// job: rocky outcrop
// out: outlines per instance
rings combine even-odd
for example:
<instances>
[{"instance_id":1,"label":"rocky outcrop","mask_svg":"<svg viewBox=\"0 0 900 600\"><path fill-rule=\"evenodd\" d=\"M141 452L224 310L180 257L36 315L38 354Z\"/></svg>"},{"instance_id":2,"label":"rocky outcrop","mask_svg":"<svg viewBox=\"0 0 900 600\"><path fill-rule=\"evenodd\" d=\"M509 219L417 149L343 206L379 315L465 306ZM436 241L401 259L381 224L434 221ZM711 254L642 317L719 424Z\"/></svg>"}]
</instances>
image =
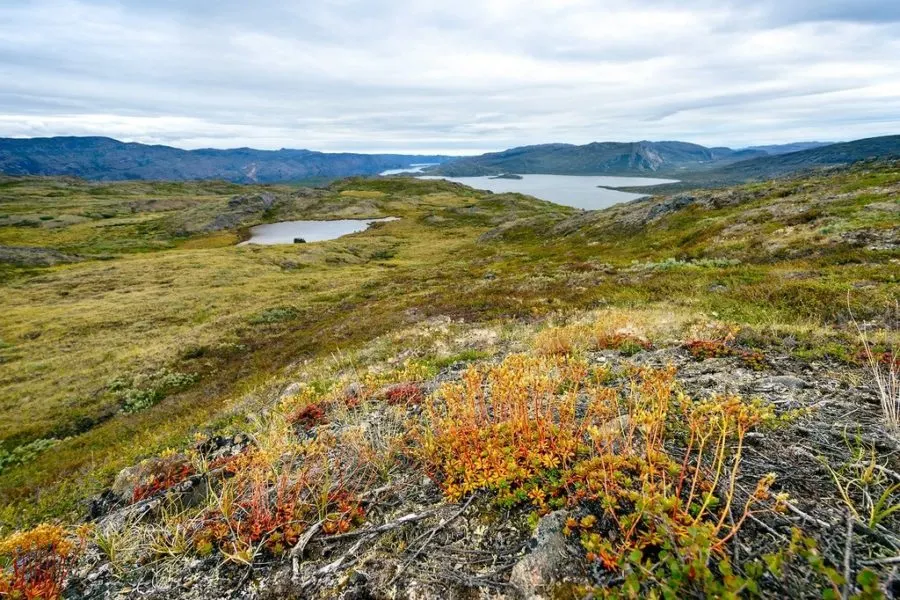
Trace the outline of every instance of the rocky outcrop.
<instances>
[{"instance_id":1,"label":"rocky outcrop","mask_svg":"<svg viewBox=\"0 0 900 600\"><path fill-rule=\"evenodd\" d=\"M63 263L77 262L83 260L82 258L74 255L66 254L49 248L27 247L0 246L0 263L12 264L16 266L31 267L37 267L50 266Z\"/></svg>"},{"instance_id":2,"label":"rocky outcrop","mask_svg":"<svg viewBox=\"0 0 900 600\"><path fill-rule=\"evenodd\" d=\"M685 193L672 196L652 206L647 214L647 221L651 221L662 216L679 210L696 202L697 198L693 195Z\"/></svg>"}]
</instances>

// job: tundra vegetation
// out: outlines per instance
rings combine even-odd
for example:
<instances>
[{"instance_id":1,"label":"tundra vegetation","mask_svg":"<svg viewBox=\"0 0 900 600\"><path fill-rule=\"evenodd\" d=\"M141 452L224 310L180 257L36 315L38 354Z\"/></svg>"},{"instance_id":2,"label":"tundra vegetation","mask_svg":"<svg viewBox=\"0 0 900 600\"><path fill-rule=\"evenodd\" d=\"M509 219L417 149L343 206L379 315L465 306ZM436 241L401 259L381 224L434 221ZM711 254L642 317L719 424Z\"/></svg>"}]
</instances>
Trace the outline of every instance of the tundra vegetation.
<instances>
[{"instance_id":1,"label":"tundra vegetation","mask_svg":"<svg viewBox=\"0 0 900 600\"><path fill-rule=\"evenodd\" d=\"M897 421L897 315L900 164L882 161L727 189L694 191L585 213L516 194L491 194L443 181L396 178L342 180L322 189L216 183L98 183L56 178L0 179L0 593L23 598L139 593L200 597L245 593L257 597L448 597L474 592L562 597L887 597L900 588L900 436ZM400 218L330 242L236 247L252 225L293 219L378 218ZM556 565L546 547L555 543L567 560Z\"/></svg>"}]
</instances>

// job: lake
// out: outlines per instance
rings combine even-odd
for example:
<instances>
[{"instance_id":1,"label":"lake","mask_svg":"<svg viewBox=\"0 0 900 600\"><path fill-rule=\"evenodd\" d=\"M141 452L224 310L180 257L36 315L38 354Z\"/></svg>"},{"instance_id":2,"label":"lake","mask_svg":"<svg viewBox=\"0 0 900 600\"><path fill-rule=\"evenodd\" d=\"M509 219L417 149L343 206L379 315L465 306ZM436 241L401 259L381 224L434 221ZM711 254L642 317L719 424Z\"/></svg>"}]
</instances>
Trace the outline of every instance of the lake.
<instances>
[{"instance_id":1,"label":"lake","mask_svg":"<svg viewBox=\"0 0 900 600\"><path fill-rule=\"evenodd\" d=\"M391 169L383 171L378 175L384 176L404 174L419 173L423 171L426 167L433 166L440 163L417 163L411 165L408 167L400 169Z\"/></svg>"},{"instance_id":2,"label":"lake","mask_svg":"<svg viewBox=\"0 0 900 600\"><path fill-rule=\"evenodd\" d=\"M366 230L372 223L394 221L397 217L389 217L381 219L355 220L301 220L259 225L250 229L251 238L237 245L256 244L262 245L293 244L295 238L301 238L308 242L315 242L331 240L350 234Z\"/></svg>"},{"instance_id":3,"label":"lake","mask_svg":"<svg viewBox=\"0 0 900 600\"><path fill-rule=\"evenodd\" d=\"M522 179L507 179L486 177L452 177L420 176L424 179L445 179L479 189L489 190L496 193L515 192L529 195L558 204L589 210L600 209L639 198L646 195L613 190L598 186L618 187L658 185L677 182L677 180L633 177L550 175L541 174L521 174Z\"/></svg>"}]
</instances>

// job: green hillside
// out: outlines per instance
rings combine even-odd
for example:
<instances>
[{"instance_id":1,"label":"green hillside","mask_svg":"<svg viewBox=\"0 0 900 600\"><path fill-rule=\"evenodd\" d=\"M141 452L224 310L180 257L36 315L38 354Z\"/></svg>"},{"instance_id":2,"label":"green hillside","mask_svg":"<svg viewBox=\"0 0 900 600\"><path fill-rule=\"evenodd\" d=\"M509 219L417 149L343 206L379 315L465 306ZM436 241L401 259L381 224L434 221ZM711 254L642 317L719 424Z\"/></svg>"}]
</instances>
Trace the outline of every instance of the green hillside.
<instances>
[{"instance_id":1,"label":"green hillside","mask_svg":"<svg viewBox=\"0 0 900 600\"><path fill-rule=\"evenodd\" d=\"M0 545L0 556L16 559L21 540L53 540L73 598L138 594L338 598L348 594L476 594L527 588L538 575L562 597L674 595L678 597L739 596L752 589L767 597L819 597L843 588L845 544L832 544L834 530L855 532L850 552L854 594L889 584L898 528L898 442L882 411L852 315L867 330L876 363L895 366L898 235L900 163L885 160L791 178L643 200L587 213L516 194L491 194L440 180L346 178L323 189L217 183L98 183L56 178L0 179L0 536L22 530ZM327 243L236 247L251 225L293 219L370 218L400 218Z\"/></svg>"}]
</instances>

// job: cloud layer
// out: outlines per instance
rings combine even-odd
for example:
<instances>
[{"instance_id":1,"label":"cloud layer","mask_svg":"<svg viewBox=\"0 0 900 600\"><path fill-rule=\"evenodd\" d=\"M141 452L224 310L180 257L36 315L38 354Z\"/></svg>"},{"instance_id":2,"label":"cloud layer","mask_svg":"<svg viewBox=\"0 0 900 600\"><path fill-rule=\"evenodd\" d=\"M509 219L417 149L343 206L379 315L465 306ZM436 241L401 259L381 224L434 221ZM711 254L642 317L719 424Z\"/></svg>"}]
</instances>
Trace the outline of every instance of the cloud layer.
<instances>
[{"instance_id":1,"label":"cloud layer","mask_svg":"<svg viewBox=\"0 0 900 600\"><path fill-rule=\"evenodd\" d=\"M736 146L804 140L845 140L900 132L900 3L881 0L648 0L639 4L590 0L416 0L310 0L287 2L220 0L37 0L0 4L0 136L99 135L186 147L310 148L322 150L472 153L534 143L679 139L707 144Z\"/></svg>"}]
</instances>

